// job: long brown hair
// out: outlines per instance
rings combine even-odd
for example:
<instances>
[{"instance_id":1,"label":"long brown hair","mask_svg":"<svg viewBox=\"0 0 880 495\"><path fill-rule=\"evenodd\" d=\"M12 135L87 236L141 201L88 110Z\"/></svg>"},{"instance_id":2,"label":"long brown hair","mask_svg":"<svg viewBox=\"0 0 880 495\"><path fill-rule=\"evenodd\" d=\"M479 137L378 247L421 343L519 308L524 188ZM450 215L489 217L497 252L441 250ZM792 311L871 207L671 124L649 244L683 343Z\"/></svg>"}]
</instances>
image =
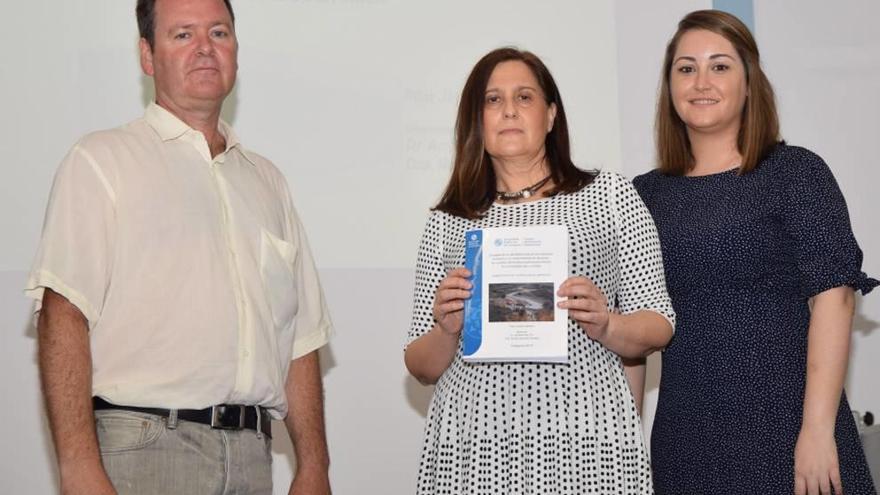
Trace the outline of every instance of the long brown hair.
<instances>
[{"instance_id":1,"label":"long brown hair","mask_svg":"<svg viewBox=\"0 0 880 495\"><path fill-rule=\"evenodd\" d=\"M717 10L699 10L686 15L679 23L677 31L667 45L661 77L661 82L656 114L655 131L659 170L664 174L683 175L694 167L694 161L686 127L673 106L669 84L674 56L681 37L687 32L693 30L706 30L722 36L733 45L744 64L747 88L747 95L737 139L738 150L742 157L739 174L751 172L780 140L779 133L779 124L773 88L761 68L758 46L748 28L736 16Z\"/></svg>"},{"instance_id":2,"label":"long brown hair","mask_svg":"<svg viewBox=\"0 0 880 495\"><path fill-rule=\"evenodd\" d=\"M571 161L569 137L565 112L557 86L550 72L539 58L530 52L508 47L492 50L479 60L470 73L462 92L455 127L455 153L453 170L448 184L440 200L434 209L470 219L479 218L490 207L496 196L496 179L489 155L485 149L482 131L486 88L494 68L500 63L508 61L521 61L527 65L536 78L548 105L555 104L556 114L552 128L545 138L545 153L554 187L545 194L546 196L577 191L589 184L597 174L577 168Z\"/></svg>"}]
</instances>

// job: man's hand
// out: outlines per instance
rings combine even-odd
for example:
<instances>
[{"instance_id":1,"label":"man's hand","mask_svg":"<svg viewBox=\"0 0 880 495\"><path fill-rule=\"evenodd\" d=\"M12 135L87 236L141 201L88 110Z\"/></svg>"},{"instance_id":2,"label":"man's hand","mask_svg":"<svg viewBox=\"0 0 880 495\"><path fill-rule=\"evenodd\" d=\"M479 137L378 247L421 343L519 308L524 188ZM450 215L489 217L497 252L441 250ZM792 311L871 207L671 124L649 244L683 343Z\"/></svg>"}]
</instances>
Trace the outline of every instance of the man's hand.
<instances>
[{"instance_id":1,"label":"man's hand","mask_svg":"<svg viewBox=\"0 0 880 495\"><path fill-rule=\"evenodd\" d=\"M61 495L118 495L107 476L105 471L100 463L96 464L91 462L87 463L72 464L60 466L61 490Z\"/></svg>"},{"instance_id":2,"label":"man's hand","mask_svg":"<svg viewBox=\"0 0 880 495\"><path fill-rule=\"evenodd\" d=\"M316 350L294 360L291 364L286 385L286 394L291 408L285 421L297 459L297 471L288 493L297 495L330 494L329 471L329 459L324 426L322 381L318 351Z\"/></svg>"},{"instance_id":3,"label":"man's hand","mask_svg":"<svg viewBox=\"0 0 880 495\"><path fill-rule=\"evenodd\" d=\"M297 472L292 483L289 491L289 495L330 495L331 491L328 472L321 469L297 469Z\"/></svg>"},{"instance_id":4,"label":"man's hand","mask_svg":"<svg viewBox=\"0 0 880 495\"><path fill-rule=\"evenodd\" d=\"M91 393L91 355L87 321L77 307L51 289L45 288L38 325L39 366L48 419L54 442L58 462L62 495L100 495L116 493L112 486L102 465L97 439Z\"/></svg>"}]
</instances>

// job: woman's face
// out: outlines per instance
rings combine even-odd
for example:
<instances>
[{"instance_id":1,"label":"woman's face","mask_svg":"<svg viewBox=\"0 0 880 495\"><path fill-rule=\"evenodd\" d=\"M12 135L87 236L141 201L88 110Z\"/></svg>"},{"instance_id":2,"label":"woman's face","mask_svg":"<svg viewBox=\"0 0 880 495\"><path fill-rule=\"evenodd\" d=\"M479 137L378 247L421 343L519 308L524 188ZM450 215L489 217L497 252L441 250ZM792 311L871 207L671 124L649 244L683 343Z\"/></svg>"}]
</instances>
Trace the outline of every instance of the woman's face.
<instances>
[{"instance_id":1,"label":"woman's face","mask_svg":"<svg viewBox=\"0 0 880 495\"><path fill-rule=\"evenodd\" d=\"M720 35L706 30L691 30L681 36L675 53L669 78L671 97L676 112L691 133L722 133L739 131L742 113L748 92L747 88L745 67L736 50L730 42Z\"/></svg>"},{"instance_id":2,"label":"woman's face","mask_svg":"<svg viewBox=\"0 0 880 495\"><path fill-rule=\"evenodd\" d=\"M552 127L556 112L555 104L548 105L540 85L529 67L521 61L507 61L498 64L494 69L488 82L484 99L483 120L483 139L486 151L495 160L531 160L544 154L545 137Z\"/></svg>"}]
</instances>

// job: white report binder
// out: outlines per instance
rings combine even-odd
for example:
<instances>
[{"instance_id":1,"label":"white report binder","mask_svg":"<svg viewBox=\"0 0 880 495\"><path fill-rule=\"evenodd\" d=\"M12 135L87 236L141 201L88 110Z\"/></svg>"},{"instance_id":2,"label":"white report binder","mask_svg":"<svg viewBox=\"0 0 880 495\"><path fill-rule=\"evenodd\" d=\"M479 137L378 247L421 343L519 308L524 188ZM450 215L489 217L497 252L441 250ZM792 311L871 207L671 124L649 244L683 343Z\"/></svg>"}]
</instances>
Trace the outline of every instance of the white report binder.
<instances>
[{"instance_id":1,"label":"white report binder","mask_svg":"<svg viewBox=\"0 0 880 495\"><path fill-rule=\"evenodd\" d=\"M568 311L557 307L559 287L568 276L568 229L563 226L534 226L528 227L479 229L466 232L465 267L472 272L472 296L464 302L463 360L470 361L568 362Z\"/></svg>"}]
</instances>

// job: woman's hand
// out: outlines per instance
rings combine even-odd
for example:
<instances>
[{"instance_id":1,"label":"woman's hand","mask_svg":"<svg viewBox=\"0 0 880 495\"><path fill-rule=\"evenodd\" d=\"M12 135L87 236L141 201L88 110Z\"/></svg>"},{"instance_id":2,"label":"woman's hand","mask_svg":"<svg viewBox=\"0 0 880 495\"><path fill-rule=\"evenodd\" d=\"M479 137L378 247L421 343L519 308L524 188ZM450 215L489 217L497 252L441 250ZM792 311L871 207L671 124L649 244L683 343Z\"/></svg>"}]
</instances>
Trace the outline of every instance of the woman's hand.
<instances>
[{"instance_id":1,"label":"woman's hand","mask_svg":"<svg viewBox=\"0 0 880 495\"><path fill-rule=\"evenodd\" d=\"M464 300L470 298L472 285L469 279L472 273L464 268L458 268L451 271L440 283L436 292L433 310L433 315L441 331L447 334L456 335L461 332L463 324L463 316Z\"/></svg>"},{"instance_id":2,"label":"woman's hand","mask_svg":"<svg viewBox=\"0 0 880 495\"><path fill-rule=\"evenodd\" d=\"M834 435L835 425L846 373L855 300L853 288L842 286L821 292L812 298L812 307L808 332L806 383L804 399L802 427L795 447L794 457L795 495L821 495L830 494L833 488L835 495L843 494L840 476L839 459Z\"/></svg>"},{"instance_id":3,"label":"woman's hand","mask_svg":"<svg viewBox=\"0 0 880 495\"><path fill-rule=\"evenodd\" d=\"M569 277L562 283L557 293L559 297L567 297L568 301L559 301L558 306L569 311L569 316L579 324L588 337L599 342L603 342L608 334L609 324L611 319L606 298L602 292L587 278L582 276Z\"/></svg>"},{"instance_id":4,"label":"woman's hand","mask_svg":"<svg viewBox=\"0 0 880 495\"><path fill-rule=\"evenodd\" d=\"M794 491L795 495L830 495L832 488L835 495L843 495L843 491L840 474L837 449L832 425L830 431L819 431L806 427L801 429L795 448L795 457L794 468L795 484Z\"/></svg>"}]
</instances>

